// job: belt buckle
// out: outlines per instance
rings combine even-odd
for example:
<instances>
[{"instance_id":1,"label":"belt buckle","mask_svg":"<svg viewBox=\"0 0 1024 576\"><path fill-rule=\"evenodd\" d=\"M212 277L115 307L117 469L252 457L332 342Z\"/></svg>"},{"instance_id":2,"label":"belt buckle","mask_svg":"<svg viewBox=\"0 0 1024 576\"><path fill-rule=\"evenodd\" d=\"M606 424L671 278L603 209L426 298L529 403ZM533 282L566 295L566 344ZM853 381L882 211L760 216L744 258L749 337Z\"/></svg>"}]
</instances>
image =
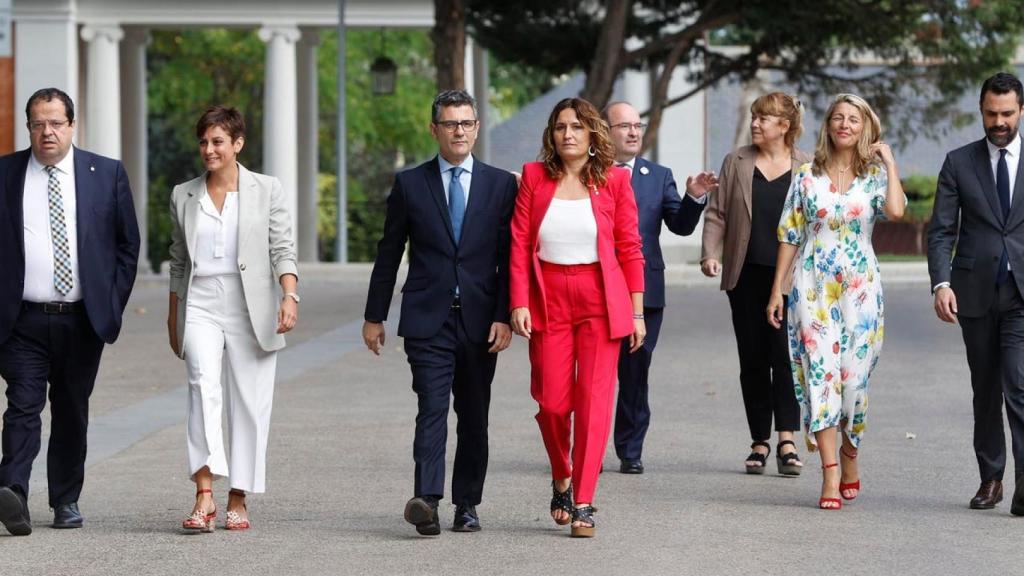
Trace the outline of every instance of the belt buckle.
<instances>
[{"instance_id":1,"label":"belt buckle","mask_svg":"<svg viewBox=\"0 0 1024 576\"><path fill-rule=\"evenodd\" d=\"M43 312L47 314L62 314L68 312L68 308L66 303L58 302L47 302L43 304Z\"/></svg>"},{"instance_id":2,"label":"belt buckle","mask_svg":"<svg viewBox=\"0 0 1024 576\"><path fill-rule=\"evenodd\" d=\"M453 301L451 305L452 310L453 309L461 309L461 301L459 297L456 297Z\"/></svg>"}]
</instances>

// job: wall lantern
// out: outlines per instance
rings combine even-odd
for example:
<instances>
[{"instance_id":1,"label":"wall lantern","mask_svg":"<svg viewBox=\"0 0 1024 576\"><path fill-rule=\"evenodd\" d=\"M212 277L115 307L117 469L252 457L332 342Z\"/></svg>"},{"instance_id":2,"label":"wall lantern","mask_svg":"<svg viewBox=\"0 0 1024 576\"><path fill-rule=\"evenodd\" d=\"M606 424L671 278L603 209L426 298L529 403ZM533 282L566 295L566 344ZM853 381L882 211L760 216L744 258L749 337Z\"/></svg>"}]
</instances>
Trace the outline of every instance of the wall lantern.
<instances>
[{"instance_id":1,"label":"wall lantern","mask_svg":"<svg viewBox=\"0 0 1024 576\"><path fill-rule=\"evenodd\" d=\"M382 27L381 32L381 44L380 55L372 63L370 69L372 79L374 95L392 95L395 91L397 71L397 67L395 63L385 55L385 41L384 30Z\"/></svg>"}]
</instances>

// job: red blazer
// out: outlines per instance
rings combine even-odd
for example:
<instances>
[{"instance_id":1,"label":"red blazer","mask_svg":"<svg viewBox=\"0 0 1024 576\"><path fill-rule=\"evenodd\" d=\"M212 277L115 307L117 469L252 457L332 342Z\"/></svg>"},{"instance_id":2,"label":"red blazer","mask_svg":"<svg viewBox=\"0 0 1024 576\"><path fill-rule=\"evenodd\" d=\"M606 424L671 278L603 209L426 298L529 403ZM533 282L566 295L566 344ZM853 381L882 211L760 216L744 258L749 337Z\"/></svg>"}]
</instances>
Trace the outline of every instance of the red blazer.
<instances>
[{"instance_id":1,"label":"red blazer","mask_svg":"<svg viewBox=\"0 0 1024 576\"><path fill-rule=\"evenodd\" d=\"M605 186L592 190L591 201L596 221L598 235L597 248L603 281L611 338L621 338L632 334L634 328L632 304L630 293L644 291L644 260L641 249L637 209L628 170L611 168ZM525 163L512 222L512 237L510 261L510 308L529 307L533 330L543 331L546 320L546 301L538 251L539 229L556 191L558 181L549 178L542 162Z\"/></svg>"}]
</instances>

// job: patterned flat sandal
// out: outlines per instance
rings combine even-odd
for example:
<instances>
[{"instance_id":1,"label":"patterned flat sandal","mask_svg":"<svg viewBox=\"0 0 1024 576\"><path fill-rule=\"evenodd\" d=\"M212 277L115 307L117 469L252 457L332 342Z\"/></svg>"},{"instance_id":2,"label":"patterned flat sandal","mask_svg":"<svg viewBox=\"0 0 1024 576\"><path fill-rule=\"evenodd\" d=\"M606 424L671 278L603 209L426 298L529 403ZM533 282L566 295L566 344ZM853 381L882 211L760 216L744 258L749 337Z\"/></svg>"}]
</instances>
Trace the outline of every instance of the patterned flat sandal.
<instances>
[{"instance_id":1,"label":"patterned flat sandal","mask_svg":"<svg viewBox=\"0 0 1024 576\"><path fill-rule=\"evenodd\" d=\"M183 521L182 526L183 530L190 532L212 533L214 530L214 522L217 514L215 507L213 511L208 513L204 509L199 509L195 511ZM212 494L212 490L208 489L199 489L196 494L197 497L203 494Z\"/></svg>"},{"instance_id":2,"label":"patterned flat sandal","mask_svg":"<svg viewBox=\"0 0 1024 576\"><path fill-rule=\"evenodd\" d=\"M558 525L564 525L569 524L572 520L574 511L573 504L573 495L571 482L568 489L564 492L558 492L554 481L552 481L552 496L550 504L550 509L553 518ZM566 517L561 520L554 518L554 512L559 510L566 512Z\"/></svg>"},{"instance_id":3,"label":"patterned flat sandal","mask_svg":"<svg viewBox=\"0 0 1024 576\"><path fill-rule=\"evenodd\" d=\"M771 450L771 445L764 441L756 441L751 444L752 451L745 460L746 474L764 474L766 466L766 462ZM762 454L753 450L754 447L763 446L768 451ZM756 462L756 464L751 464L748 462Z\"/></svg>"},{"instance_id":4,"label":"patterned flat sandal","mask_svg":"<svg viewBox=\"0 0 1024 576\"><path fill-rule=\"evenodd\" d=\"M225 528L228 530L248 530L251 526L249 520L241 517L238 513L232 510L228 510L226 514ZM244 502L246 494L243 490L231 489L228 494L240 497L243 499L243 507L247 512L247 507Z\"/></svg>"},{"instance_id":5,"label":"patterned flat sandal","mask_svg":"<svg viewBox=\"0 0 1024 576\"><path fill-rule=\"evenodd\" d=\"M796 446L794 442L790 440L785 440L778 443L776 449L776 458L779 474L787 476L800 476L802 469L801 462L795 450ZM786 445L793 445L794 451L784 454L782 453L781 448Z\"/></svg>"},{"instance_id":6,"label":"patterned flat sandal","mask_svg":"<svg viewBox=\"0 0 1024 576\"><path fill-rule=\"evenodd\" d=\"M571 528L571 537L576 538L592 538L595 534L596 523L592 515L598 510L590 505L574 508L572 520L574 525ZM582 524L577 527L576 523Z\"/></svg>"}]
</instances>

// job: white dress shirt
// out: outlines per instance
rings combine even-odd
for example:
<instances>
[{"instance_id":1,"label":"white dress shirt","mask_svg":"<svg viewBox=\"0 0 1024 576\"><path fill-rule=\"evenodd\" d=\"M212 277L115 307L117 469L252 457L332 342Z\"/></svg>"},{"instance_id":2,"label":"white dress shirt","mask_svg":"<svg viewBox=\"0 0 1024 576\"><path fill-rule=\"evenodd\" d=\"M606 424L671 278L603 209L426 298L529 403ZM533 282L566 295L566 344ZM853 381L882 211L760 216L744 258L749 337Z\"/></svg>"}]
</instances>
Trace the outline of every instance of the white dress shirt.
<instances>
[{"instance_id":1,"label":"white dress shirt","mask_svg":"<svg viewBox=\"0 0 1024 576\"><path fill-rule=\"evenodd\" d=\"M539 241L538 256L542 261L554 264L567 265L588 264L598 262L597 241L597 226L590 199L572 200L553 198L539 228Z\"/></svg>"},{"instance_id":2,"label":"white dress shirt","mask_svg":"<svg viewBox=\"0 0 1024 576\"><path fill-rule=\"evenodd\" d=\"M74 170L74 147L56 166L57 179L60 185L71 266L73 286L67 295L59 294L54 285L54 255L50 221L48 186L49 176L44 165L31 155L26 171L23 200L24 241L25 251L25 281L22 299L33 302L49 302L53 301L72 302L82 300L82 292L78 261L76 184Z\"/></svg>"},{"instance_id":3,"label":"white dress shirt","mask_svg":"<svg viewBox=\"0 0 1024 576\"><path fill-rule=\"evenodd\" d=\"M196 277L203 277L238 274L238 224L239 208L237 191L228 191L219 214L208 192L201 195L199 203L200 208L197 223L196 250L194 261L194 272Z\"/></svg>"},{"instance_id":4,"label":"white dress shirt","mask_svg":"<svg viewBox=\"0 0 1024 576\"><path fill-rule=\"evenodd\" d=\"M635 168L636 156L625 162L616 162L615 165L629 170L631 179ZM706 204L708 197L707 193L699 198L693 196L686 192L686 195L692 200L700 204Z\"/></svg>"},{"instance_id":5,"label":"white dress shirt","mask_svg":"<svg viewBox=\"0 0 1024 576\"><path fill-rule=\"evenodd\" d=\"M458 167L463 168L459 181L463 188L465 201L464 206L468 206L468 198L470 191L474 161L471 153ZM456 166L447 161L439 154L438 158L442 182L446 200L450 205L449 198L449 193L450 181L452 174L449 170Z\"/></svg>"}]
</instances>

